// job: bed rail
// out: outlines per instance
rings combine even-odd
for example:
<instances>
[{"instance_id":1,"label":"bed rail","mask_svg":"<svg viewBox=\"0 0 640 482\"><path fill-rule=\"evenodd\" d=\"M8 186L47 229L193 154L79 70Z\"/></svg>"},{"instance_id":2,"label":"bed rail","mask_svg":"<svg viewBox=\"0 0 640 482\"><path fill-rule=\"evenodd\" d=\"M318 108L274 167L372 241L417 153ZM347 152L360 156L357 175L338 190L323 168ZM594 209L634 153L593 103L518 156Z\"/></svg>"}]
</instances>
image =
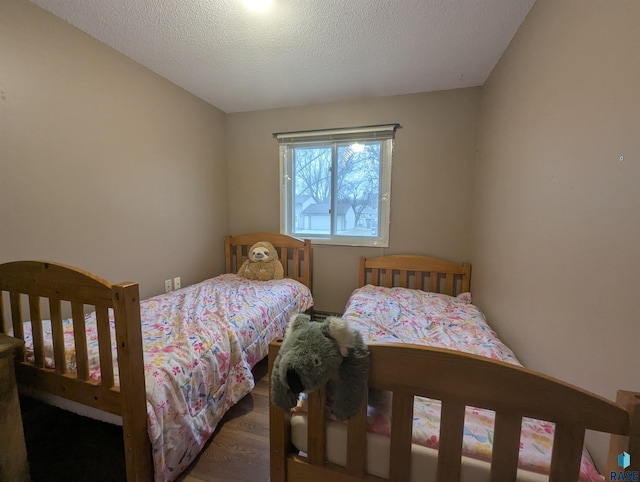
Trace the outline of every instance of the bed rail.
<instances>
[{"instance_id":1,"label":"bed rail","mask_svg":"<svg viewBox=\"0 0 640 482\"><path fill-rule=\"evenodd\" d=\"M37 261L17 261L0 265L0 330L7 333L11 326L14 337L24 340L24 321L30 321L33 344L33 357L28 359L25 351L16 358L16 373L19 384L69 399L79 403L122 416L127 476L128 481L149 481L152 477L151 446L147 435L146 398L143 365L142 342L138 285L131 282L112 284L90 273L57 263ZM101 380L97 383L89 377L89 370L84 313L90 309L96 312ZM73 326L77 370L72 373L67 371L63 325L63 314L70 311ZM44 346L44 320L50 320L53 345L53 366L47 362ZM112 353L112 342L116 345L119 384L115 383ZM109 310L113 308L115 323L115 340L111 340ZM7 298L9 303L5 310L4 302Z\"/></svg>"},{"instance_id":2,"label":"bed rail","mask_svg":"<svg viewBox=\"0 0 640 482\"><path fill-rule=\"evenodd\" d=\"M277 250L284 269L284 276L299 281L311 289L312 281L312 252L310 240L303 240L289 236L276 233L258 232L233 236L229 235L225 236L226 273L236 273L247 258L247 254L250 247L257 242L264 241L271 243Z\"/></svg>"},{"instance_id":3,"label":"bed rail","mask_svg":"<svg viewBox=\"0 0 640 482\"><path fill-rule=\"evenodd\" d=\"M409 481L411 466L411 444L414 395L442 400L440 443L435 481L460 481L462 431L466 406L485 408L496 411L491 477L491 481L515 481L518 461L520 429L523 416L554 422L556 427L549 482L578 481L585 430L589 429L612 434L611 451L615 454L625 451L630 454L631 465L625 471L640 470L640 397L630 392L620 392L627 403L621 405L560 381L524 368L470 354L423 346L395 344L370 344L369 387L392 392L392 423L390 441L390 469L388 480ZM292 447L289 432L289 414L270 403L271 457L271 482L332 480L336 482L360 480L384 480L366 474L366 407L347 423L347 462L345 467L328 463L325 456L324 393L323 388L309 395L308 406L307 456L299 455ZM270 371L281 344L275 342L270 345L269 361Z\"/></svg>"},{"instance_id":4,"label":"bed rail","mask_svg":"<svg viewBox=\"0 0 640 482\"><path fill-rule=\"evenodd\" d=\"M370 283L377 286L412 288L455 296L463 292L468 292L470 288L471 265L468 263L458 264L435 258L415 255L389 255L372 258L360 257L359 287Z\"/></svg>"}]
</instances>

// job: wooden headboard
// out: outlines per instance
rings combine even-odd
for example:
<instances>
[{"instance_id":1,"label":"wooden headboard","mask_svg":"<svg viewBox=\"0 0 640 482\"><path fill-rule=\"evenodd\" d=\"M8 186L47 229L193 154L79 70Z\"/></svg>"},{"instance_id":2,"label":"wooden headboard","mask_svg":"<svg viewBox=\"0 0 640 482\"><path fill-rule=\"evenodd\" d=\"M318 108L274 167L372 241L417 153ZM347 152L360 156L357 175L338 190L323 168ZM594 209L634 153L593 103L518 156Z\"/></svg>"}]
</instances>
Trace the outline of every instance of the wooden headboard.
<instances>
[{"instance_id":1,"label":"wooden headboard","mask_svg":"<svg viewBox=\"0 0 640 482\"><path fill-rule=\"evenodd\" d=\"M312 289L312 253L310 240L304 240L277 233L257 232L233 236L228 234L225 238L226 273L236 273L247 258L247 253L251 246L260 241L270 242L276 249L284 269L284 276L298 281Z\"/></svg>"},{"instance_id":2,"label":"wooden headboard","mask_svg":"<svg viewBox=\"0 0 640 482\"><path fill-rule=\"evenodd\" d=\"M359 286L370 284L378 286L412 288L455 296L463 292L468 292L470 288L471 265L468 263L458 264L440 259L417 255L389 255L372 258L360 257Z\"/></svg>"}]
</instances>

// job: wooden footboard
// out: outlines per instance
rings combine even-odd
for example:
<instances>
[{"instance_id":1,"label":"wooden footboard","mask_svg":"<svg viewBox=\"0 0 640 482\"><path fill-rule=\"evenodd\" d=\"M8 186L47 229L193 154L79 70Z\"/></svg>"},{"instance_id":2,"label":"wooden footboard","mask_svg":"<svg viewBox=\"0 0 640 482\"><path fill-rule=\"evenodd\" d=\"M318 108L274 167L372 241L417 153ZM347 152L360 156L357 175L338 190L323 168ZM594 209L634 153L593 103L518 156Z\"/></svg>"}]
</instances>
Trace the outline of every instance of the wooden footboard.
<instances>
[{"instance_id":1,"label":"wooden footboard","mask_svg":"<svg viewBox=\"0 0 640 482\"><path fill-rule=\"evenodd\" d=\"M147 432L146 397L144 374L138 285L134 283L111 284L85 271L55 263L31 261L0 264L0 328L3 332L11 327L14 337L24 340L24 321L30 320L33 337L33 358L28 360L25 352L16 359L16 375L20 384L118 415L122 417L127 476L128 481L148 481L152 479L151 447ZM89 310L96 312L101 380L97 383L90 379L84 314ZM67 310L73 319L77 371L70 374L67 370L62 319ZM113 368L112 345L108 309L114 310L119 383L116 387ZM53 342L53 355L45 354L43 320L50 320ZM5 312L4 302L7 298L9 306ZM52 358L53 366L45 359Z\"/></svg>"},{"instance_id":2,"label":"wooden footboard","mask_svg":"<svg viewBox=\"0 0 640 482\"><path fill-rule=\"evenodd\" d=\"M368 387L392 392L392 423L390 439L390 464L388 480L409 481L411 467L411 433L414 395L442 400L441 427L436 480L440 482L459 481L461 472L462 430L466 406L486 408L496 412L491 473L491 481L515 481L518 461L520 429L523 416L554 422L556 427L549 482L569 482L578 480L585 430L589 429L612 434L611 457L625 451L630 454L631 465L625 471L640 471L640 399L637 394L622 392L619 404L528 369L469 354L430 347L396 344L373 344L369 346L371 364ZM270 403L271 457L271 482L296 481L315 482L326 481L385 480L366 474L366 408L347 423L347 462L345 467L326 462L326 449L323 389L309 395L308 412L307 455L299 454L292 446L289 427L289 414ZM280 346L279 341L270 344L269 363L270 371Z\"/></svg>"}]
</instances>

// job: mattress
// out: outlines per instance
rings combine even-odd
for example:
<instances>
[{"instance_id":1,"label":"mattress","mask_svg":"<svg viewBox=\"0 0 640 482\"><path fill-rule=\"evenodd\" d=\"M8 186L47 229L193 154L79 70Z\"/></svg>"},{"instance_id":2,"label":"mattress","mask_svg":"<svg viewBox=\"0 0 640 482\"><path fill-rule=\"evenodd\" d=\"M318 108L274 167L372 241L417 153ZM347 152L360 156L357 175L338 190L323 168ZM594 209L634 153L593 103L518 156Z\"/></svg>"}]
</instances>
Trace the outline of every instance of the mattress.
<instances>
[{"instance_id":1,"label":"mattress","mask_svg":"<svg viewBox=\"0 0 640 482\"><path fill-rule=\"evenodd\" d=\"M366 470L369 474L386 479L389 473L389 464L390 438L386 436L370 432L367 435L367 463ZM410 482L422 482L435 480L437 467L437 450L414 443L412 445ZM328 421L326 427L326 454L329 461L338 465L346 466L347 437L345 424L335 421ZM461 467L461 482L490 482L490 463L463 455ZM294 447L303 452L307 451L307 430L306 415L299 413L291 417L291 436ZM518 469L517 482L548 482L548 476L522 469Z\"/></svg>"},{"instance_id":2,"label":"mattress","mask_svg":"<svg viewBox=\"0 0 640 482\"><path fill-rule=\"evenodd\" d=\"M511 349L503 343L488 324L482 311L470 302L470 296L455 297L405 288L390 288L368 285L354 291L348 302L343 316L351 326L362 334L366 343L406 343L433 346L470 353L512 364L522 366ZM517 480L547 480L535 478L532 474L548 474L553 440L554 424L524 417L521 431L519 466L524 474ZM492 449L494 413L489 410L467 406L465 419L463 441L463 454L464 458L483 462L488 469ZM414 407L413 442L419 453L433 456L433 452L425 451L419 447L437 450L439 441L440 401L415 396ZM388 413L370 408L368 418L370 435L375 434L385 437L390 434L390 417ZM604 478L598 472L585 448L581 465L581 482L600 481ZM306 440L306 418L303 407L292 421L293 429L303 431L305 435L297 434L291 435L301 443ZM372 456L379 461L389 454L376 453ZM298 450L305 450L297 445Z\"/></svg>"},{"instance_id":3,"label":"mattress","mask_svg":"<svg viewBox=\"0 0 640 482\"><path fill-rule=\"evenodd\" d=\"M309 309L313 304L310 290L299 282L289 279L260 282L247 280L234 274L225 274L188 287L141 301L141 313L147 405L148 429L153 451L155 481L173 481L195 458L211 435L227 410L253 389L254 379L251 370L256 363L267 355L269 342L283 335L290 315ZM95 313L88 313L85 317L90 364L90 379L100 381ZM76 370L72 320L63 321L67 370L72 373ZM46 365L53 367L53 353L50 324L44 321ZM30 322L25 324L25 340L28 356L33 356ZM115 341L112 346L115 378L118 383ZM113 316L110 312L112 336L115 340Z\"/></svg>"}]
</instances>

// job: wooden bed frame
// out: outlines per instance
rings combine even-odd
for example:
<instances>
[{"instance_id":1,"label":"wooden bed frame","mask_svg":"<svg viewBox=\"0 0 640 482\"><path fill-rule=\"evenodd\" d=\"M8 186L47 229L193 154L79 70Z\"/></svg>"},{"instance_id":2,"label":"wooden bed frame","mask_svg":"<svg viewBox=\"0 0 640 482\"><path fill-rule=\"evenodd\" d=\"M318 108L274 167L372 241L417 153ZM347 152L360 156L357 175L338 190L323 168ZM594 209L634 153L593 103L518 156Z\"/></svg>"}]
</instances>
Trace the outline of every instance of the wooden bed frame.
<instances>
[{"instance_id":1,"label":"wooden bed frame","mask_svg":"<svg viewBox=\"0 0 640 482\"><path fill-rule=\"evenodd\" d=\"M148 482L153 479L153 467L150 443L147 432L146 395L143 362L139 286L132 282L112 284L88 272L72 267L50 262L32 261L17 261L0 265L0 333L9 328L9 312L15 338L24 339L22 322L27 318L32 324L35 363L27 362L25 353L18 354L15 361L18 384L57 396L122 417L127 480ZM286 276L297 280L311 287L312 258L310 241L272 233L252 233L225 237L226 272L235 272L245 259L247 250L257 241L269 241L278 249ZM86 338L80 335L84 333L84 314L87 307L95 308L98 328L101 382L97 383L89 379ZM66 372L62 326L63 302L70 305L74 326L77 370L75 374ZM50 319L53 333L55 369L46 368L43 342L42 319ZM114 309L119 377L119 387L114 384L113 366L108 311L109 307ZM28 298L28 318L23 314L22 303L24 297ZM3 304L4 291L8 292L9 307L6 313ZM48 313L42 311L47 305ZM42 303L43 297L49 303Z\"/></svg>"},{"instance_id":2,"label":"wooden bed frame","mask_svg":"<svg viewBox=\"0 0 640 482\"><path fill-rule=\"evenodd\" d=\"M438 348L398 344L370 344L369 387L393 392L390 446L390 471L388 481L408 481L410 476L413 396L425 396L443 401L436 482L460 481L462 442L465 406L488 408L496 412L491 481L516 481L521 422L523 416L555 422L556 427L549 482L578 481L585 430L590 429L611 434L607 471L640 471L640 394L619 390L616 403L531 370L482 357ZM347 461L345 467L326 462L324 388L308 395L307 454L300 454L292 445L288 413L270 403L270 482L319 482L329 480L334 482L371 481L385 480L365 473L366 462L366 406L347 423ZM444 291L451 295L469 290L470 264L460 265L422 256L387 256L373 259L360 259L360 284L385 282L386 287L396 286L395 279L403 286L428 286L434 291L439 292L444 279ZM623 450L630 454L631 466L623 469L617 465L617 457ZM281 341L271 342L269 356L269 374L279 349Z\"/></svg>"}]
</instances>

